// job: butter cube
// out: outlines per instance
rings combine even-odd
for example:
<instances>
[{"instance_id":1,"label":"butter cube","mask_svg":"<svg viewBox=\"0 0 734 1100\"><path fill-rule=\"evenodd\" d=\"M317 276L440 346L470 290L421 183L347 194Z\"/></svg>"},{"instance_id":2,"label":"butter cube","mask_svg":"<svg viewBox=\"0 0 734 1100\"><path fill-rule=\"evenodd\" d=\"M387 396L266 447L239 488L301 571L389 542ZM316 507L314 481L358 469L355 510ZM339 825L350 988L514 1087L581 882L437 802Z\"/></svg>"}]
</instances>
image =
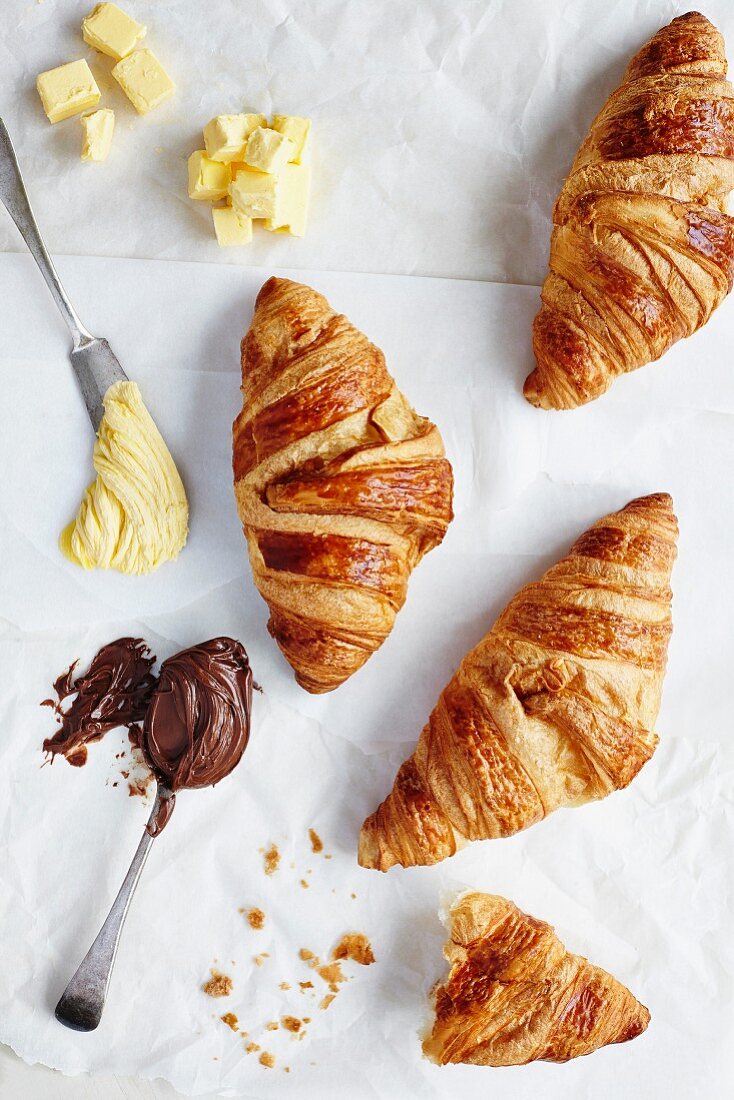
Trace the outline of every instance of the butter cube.
<instances>
[{"instance_id":1,"label":"butter cube","mask_svg":"<svg viewBox=\"0 0 734 1100\"><path fill-rule=\"evenodd\" d=\"M225 197L228 193L230 182L230 172L228 166L209 158L203 150L198 150L190 155L188 162L188 192L190 198L203 201L216 201Z\"/></svg>"},{"instance_id":2,"label":"butter cube","mask_svg":"<svg viewBox=\"0 0 734 1100\"><path fill-rule=\"evenodd\" d=\"M310 158L310 142L311 120L307 118L283 115L275 115L272 121L271 128L289 138L296 145L295 153L290 159L293 163L302 164L308 163Z\"/></svg>"},{"instance_id":3,"label":"butter cube","mask_svg":"<svg viewBox=\"0 0 734 1100\"><path fill-rule=\"evenodd\" d=\"M252 239L252 219L230 206L212 208L213 222L218 243L220 247L240 246L250 243Z\"/></svg>"},{"instance_id":4,"label":"butter cube","mask_svg":"<svg viewBox=\"0 0 734 1100\"><path fill-rule=\"evenodd\" d=\"M290 160L295 153L295 145L288 137L276 131L266 127L259 127L253 131L248 140L245 151L244 160L248 165L264 172L275 174Z\"/></svg>"},{"instance_id":5,"label":"butter cube","mask_svg":"<svg viewBox=\"0 0 734 1100\"><path fill-rule=\"evenodd\" d=\"M287 164L279 175L274 214L265 221L265 228L270 231L287 232L300 238L305 235L310 194L311 170L309 166L293 164Z\"/></svg>"},{"instance_id":6,"label":"butter cube","mask_svg":"<svg viewBox=\"0 0 734 1100\"><path fill-rule=\"evenodd\" d=\"M96 49L118 61L130 54L146 33L146 27L138 23L113 3L98 3L91 13L85 17L82 23L82 34L85 42Z\"/></svg>"},{"instance_id":7,"label":"butter cube","mask_svg":"<svg viewBox=\"0 0 734 1100\"><path fill-rule=\"evenodd\" d=\"M58 67L39 74L36 83L44 110L51 123L55 123L86 110L97 105L102 96L86 61L82 59Z\"/></svg>"},{"instance_id":8,"label":"butter cube","mask_svg":"<svg viewBox=\"0 0 734 1100\"><path fill-rule=\"evenodd\" d=\"M133 52L118 62L112 69L112 75L117 81L139 114L146 114L172 95L175 89L175 85L153 53L149 49L145 48Z\"/></svg>"},{"instance_id":9,"label":"butter cube","mask_svg":"<svg viewBox=\"0 0 734 1100\"><path fill-rule=\"evenodd\" d=\"M228 163L237 160L243 160L246 143L251 133L259 127L267 125L265 116L257 114L231 114L214 117L204 128L203 133L207 155L214 160Z\"/></svg>"},{"instance_id":10,"label":"butter cube","mask_svg":"<svg viewBox=\"0 0 734 1100\"><path fill-rule=\"evenodd\" d=\"M99 162L106 160L110 150L115 124L114 111L108 108L95 111L88 115L82 116L81 121L83 129L83 145L81 155L81 160Z\"/></svg>"},{"instance_id":11,"label":"butter cube","mask_svg":"<svg viewBox=\"0 0 734 1100\"><path fill-rule=\"evenodd\" d=\"M251 218L273 218L276 214L276 207L278 188L278 177L267 173L244 169L239 171L230 186L229 193L235 209Z\"/></svg>"}]
</instances>

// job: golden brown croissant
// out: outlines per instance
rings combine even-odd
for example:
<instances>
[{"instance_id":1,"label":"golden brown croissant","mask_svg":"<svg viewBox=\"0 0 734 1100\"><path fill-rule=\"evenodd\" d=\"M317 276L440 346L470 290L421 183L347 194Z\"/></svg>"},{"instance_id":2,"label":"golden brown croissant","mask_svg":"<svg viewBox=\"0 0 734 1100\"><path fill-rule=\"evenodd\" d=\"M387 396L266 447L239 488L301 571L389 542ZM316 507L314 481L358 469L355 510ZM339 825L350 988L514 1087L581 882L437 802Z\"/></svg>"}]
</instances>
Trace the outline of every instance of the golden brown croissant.
<instances>
[{"instance_id":1,"label":"golden brown croissant","mask_svg":"<svg viewBox=\"0 0 734 1100\"><path fill-rule=\"evenodd\" d=\"M452 968L446 981L435 989L435 1022L422 1047L426 1056L440 1064L459 1062L495 1066L521 1065L536 1060L563 1062L590 1053L606 1045L629 1041L646 1030L651 1015L618 980L586 959L568 952L550 925L524 914L511 902L499 896L471 892L456 900L450 912L450 938L443 952Z\"/></svg>"},{"instance_id":2,"label":"golden brown croissant","mask_svg":"<svg viewBox=\"0 0 734 1100\"><path fill-rule=\"evenodd\" d=\"M313 289L286 279L270 278L259 292L252 324L242 343L243 408L233 425L233 459L236 500L247 541L255 583L270 609L269 629L305 689L315 693L332 690L354 673L383 642L405 600L409 574L425 553L441 542L452 516L452 474L437 427L414 411L388 374L382 352Z\"/></svg>"},{"instance_id":3,"label":"golden brown croissant","mask_svg":"<svg viewBox=\"0 0 734 1100\"><path fill-rule=\"evenodd\" d=\"M631 501L624 509L597 522L543 578L518 592L484 638L465 658L441 695L411 757L400 767L391 794L362 826L358 860L363 866L385 871L393 865L433 864L451 855L468 841L508 836L531 825L559 807L580 805L627 786L653 753L658 740L653 728L659 709L671 624L670 574L676 553L677 525L669 495L658 494Z\"/></svg>"},{"instance_id":4,"label":"golden brown croissant","mask_svg":"<svg viewBox=\"0 0 734 1100\"><path fill-rule=\"evenodd\" d=\"M525 381L524 394L532 404L548 409L573 408L597 398L608 389L615 377L659 358L674 342L697 331L730 291L734 277L734 220L725 212L727 197L734 187L734 88L725 78L727 67L722 36L703 15L693 12L678 17L658 32L631 61L622 83L599 113L578 153L554 208L549 267L533 329L533 343L537 366Z\"/></svg>"}]
</instances>

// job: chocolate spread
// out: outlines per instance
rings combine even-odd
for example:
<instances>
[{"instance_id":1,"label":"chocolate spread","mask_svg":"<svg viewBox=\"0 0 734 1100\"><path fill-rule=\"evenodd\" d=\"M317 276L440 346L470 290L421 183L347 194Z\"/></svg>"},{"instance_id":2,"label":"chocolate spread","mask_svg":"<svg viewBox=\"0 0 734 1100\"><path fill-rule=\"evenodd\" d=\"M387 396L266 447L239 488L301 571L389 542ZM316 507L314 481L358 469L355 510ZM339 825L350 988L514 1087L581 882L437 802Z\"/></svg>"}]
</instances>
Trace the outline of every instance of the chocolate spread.
<instances>
[{"instance_id":1,"label":"chocolate spread","mask_svg":"<svg viewBox=\"0 0 734 1100\"><path fill-rule=\"evenodd\" d=\"M230 638L220 637L191 647L172 656L162 664L158 683L145 715L142 738L143 751L154 772L174 791L184 788L198 788L215 784L231 772L241 758L249 739L252 690L252 676L246 651L240 643Z\"/></svg>"},{"instance_id":2,"label":"chocolate spread","mask_svg":"<svg viewBox=\"0 0 734 1100\"><path fill-rule=\"evenodd\" d=\"M87 742L100 739L112 727L128 726L131 743L141 748L147 765L165 787L158 790L158 812L147 828L151 835L158 836L171 816L177 789L211 786L229 774L239 761L249 741L252 692L252 675L247 654L240 642L223 636L185 649L163 662L157 679L150 671L155 659L142 639L122 638L100 649L85 675L74 680L75 663L53 684L59 701L45 700L58 713L62 726L56 735L44 741L44 751L63 755L75 767L86 763ZM77 696L65 712L60 704L75 692Z\"/></svg>"},{"instance_id":3,"label":"chocolate spread","mask_svg":"<svg viewBox=\"0 0 734 1100\"><path fill-rule=\"evenodd\" d=\"M62 754L72 766L82 766L87 760L87 743L101 739L110 729L121 726L130 727L144 718L156 679L150 670L156 659L142 639L124 637L105 645L94 657L86 673L74 679L74 672L78 661L74 662L67 671L59 676L53 686L58 700L45 700L44 704L54 709L62 725L57 733L43 742L43 749L53 757ZM75 693L75 698L65 711L61 704Z\"/></svg>"}]
</instances>

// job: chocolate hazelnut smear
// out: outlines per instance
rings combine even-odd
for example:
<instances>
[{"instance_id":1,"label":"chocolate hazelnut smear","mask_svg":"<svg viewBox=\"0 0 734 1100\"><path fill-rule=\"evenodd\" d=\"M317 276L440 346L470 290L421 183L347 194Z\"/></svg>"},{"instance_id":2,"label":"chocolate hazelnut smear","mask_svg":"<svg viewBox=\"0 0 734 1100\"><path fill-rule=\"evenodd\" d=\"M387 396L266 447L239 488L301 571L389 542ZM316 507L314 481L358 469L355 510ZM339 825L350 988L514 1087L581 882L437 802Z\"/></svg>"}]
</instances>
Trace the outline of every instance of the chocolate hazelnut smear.
<instances>
[{"instance_id":1,"label":"chocolate hazelnut smear","mask_svg":"<svg viewBox=\"0 0 734 1100\"><path fill-rule=\"evenodd\" d=\"M249 740L252 693L252 675L247 654L241 643L230 638L220 637L191 647L166 660L161 667L159 678L144 719L141 746L151 769L174 792L186 788L200 788L215 784L231 772L241 758ZM173 806L172 799L165 803L166 813L155 824L152 831L156 836L165 825Z\"/></svg>"},{"instance_id":2,"label":"chocolate hazelnut smear","mask_svg":"<svg viewBox=\"0 0 734 1100\"><path fill-rule=\"evenodd\" d=\"M86 744L103 736L110 729L123 725L134 731L136 722L144 723L137 736L150 770L172 791L213 785L229 774L241 758L249 739L252 696L252 675L246 651L239 641L223 636L185 649L164 661L157 680L150 670L155 660L142 639L122 638L102 648L92 661L86 675L73 679L75 664L53 684L59 701L45 701L56 709L62 728L52 737L45 740L42 748L53 755L63 754L69 763L79 766L86 761ZM170 798L161 803L161 811L150 832L157 836L170 816L175 799ZM76 692L78 696L64 712L61 703Z\"/></svg>"},{"instance_id":3,"label":"chocolate hazelnut smear","mask_svg":"<svg viewBox=\"0 0 734 1100\"><path fill-rule=\"evenodd\" d=\"M144 718L157 679L151 670L156 658L142 639L122 637L102 647L92 660L86 673L74 678L77 660L55 680L53 687L58 700L46 699L42 705L52 707L60 722L60 729L51 737L44 740L42 749L51 755L52 760L57 755L63 755L71 766L83 766L87 759L87 743L101 739L110 729L124 726L130 729ZM73 695L77 696L65 710L62 704Z\"/></svg>"}]
</instances>

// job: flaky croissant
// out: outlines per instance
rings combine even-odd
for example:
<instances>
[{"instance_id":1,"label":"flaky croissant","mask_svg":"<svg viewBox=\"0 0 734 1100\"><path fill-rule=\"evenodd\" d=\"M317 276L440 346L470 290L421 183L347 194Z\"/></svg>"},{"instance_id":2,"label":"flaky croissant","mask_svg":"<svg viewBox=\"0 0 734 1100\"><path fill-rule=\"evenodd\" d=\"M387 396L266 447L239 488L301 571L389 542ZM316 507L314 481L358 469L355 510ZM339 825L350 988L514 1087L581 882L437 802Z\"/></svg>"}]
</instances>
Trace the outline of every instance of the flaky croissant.
<instances>
[{"instance_id":1,"label":"flaky croissant","mask_svg":"<svg viewBox=\"0 0 734 1100\"><path fill-rule=\"evenodd\" d=\"M425 1055L438 1064L457 1063L496 1066L520 1065L537 1060L561 1063L590 1053L606 1045L629 1041L646 1030L651 1015L618 980L586 959L568 952L550 925L524 914L511 902L499 896L471 892L457 899L450 912L450 939L443 951L451 967L449 977L435 989L435 1018L431 1032L422 1045Z\"/></svg>"},{"instance_id":2,"label":"flaky croissant","mask_svg":"<svg viewBox=\"0 0 734 1100\"><path fill-rule=\"evenodd\" d=\"M533 343L537 366L525 381L524 394L532 404L548 409L574 408L601 396L618 376L657 359L675 342L701 328L731 289L734 276L734 219L727 214L727 197L734 187L734 88L725 78L727 67L722 36L703 15L693 12L678 17L658 32L631 61L622 83L599 113L578 153L554 208L549 267L533 329Z\"/></svg>"},{"instance_id":3,"label":"flaky croissant","mask_svg":"<svg viewBox=\"0 0 734 1100\"><path fill-rule=\"evenodd\" d=\"M363 866L387 871L392 865L435 864L471 840L505 837L534 824L559 807L580 805L628 785L658 745L653 728L659 709L669 638L672 630L670 576L676 552L677 525L669 495L659 494L633 500L625 508L600 520L578 540L564 559L517 593L481 642L465 657L434 708L413 755L399 769L391 794L362 826L358 860Z\"/></svg>"},{"instance_id":4,"label":"flaky croissant","mask_svg":"<svg viewBox=\"0 0 734 1100\"><path fill-rule=\"evenodd\" d=\"M424 554L441 542L452 516L452 474L437 427L414 411L388 374L383 353L312 288L284 279L270 278L259 292L252 324L242 343L242 387L245 405L233 425L233 463L237 506L247 540L254 581L270 609L269 629L305 690L316 693L332 690L354 673L383 642L405 600L409 575Z\"/></svg>"}]
</instances>

